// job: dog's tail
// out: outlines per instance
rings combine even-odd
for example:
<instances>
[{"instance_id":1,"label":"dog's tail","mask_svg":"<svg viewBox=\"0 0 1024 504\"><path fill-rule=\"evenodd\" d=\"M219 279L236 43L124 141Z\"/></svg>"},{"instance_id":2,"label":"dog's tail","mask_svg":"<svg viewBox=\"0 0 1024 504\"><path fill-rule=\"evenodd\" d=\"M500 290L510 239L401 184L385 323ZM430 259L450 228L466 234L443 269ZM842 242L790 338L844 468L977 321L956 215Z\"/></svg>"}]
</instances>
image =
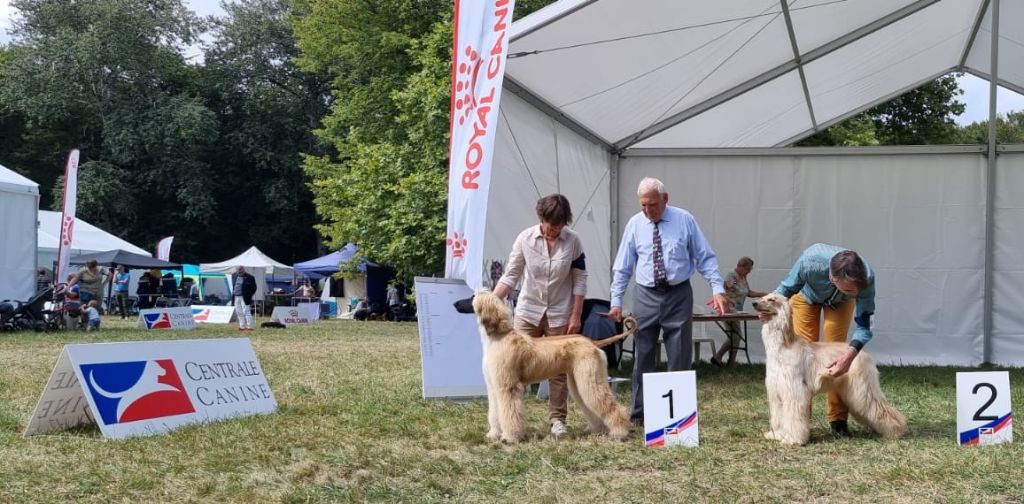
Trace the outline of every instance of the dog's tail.
<instances>
[{"instance_id":1,"label":"dog's tail","mask_svg":"<svg viewBox=\"0 0 1024 504\"><path fill-rule=\"evenodd\" d=\"M634 333L638 325L636 318L631 315L627 315L623 320L624 332L620 334L607 338L599 340L592 340L593 344L599 348L602 348L624 339Z\"/></svg>"},{"instance_id":2,"label":"dog's tail","mask_svg":"<svg viewBox=\"0 0 1024 504\"><path fill-rule=\"evenodd\" d=\"M842 397L848 406L851 414L861 423L866 425L879 434L886 438L893 439L902 437L906 432L906 420L903 414L893 406L889 402L879 386L878 371L869 355L863 354L856 358L861 359L867 356L870 362L864 362L861 371L865 376L856 387L848 387Z\"/></svg>"}]
</instances>

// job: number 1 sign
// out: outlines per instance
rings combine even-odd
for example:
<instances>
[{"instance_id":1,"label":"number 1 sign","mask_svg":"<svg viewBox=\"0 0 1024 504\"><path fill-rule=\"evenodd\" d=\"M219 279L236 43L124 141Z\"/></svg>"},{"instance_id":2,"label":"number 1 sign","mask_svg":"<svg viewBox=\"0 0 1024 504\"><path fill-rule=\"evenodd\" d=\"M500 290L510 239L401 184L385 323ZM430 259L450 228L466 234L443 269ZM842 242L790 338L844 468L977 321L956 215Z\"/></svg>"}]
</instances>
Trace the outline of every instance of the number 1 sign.
<instances>
[{"instance_id":1,"label":"number 1 sign","mask_svg":"<svg viewBox=\"0 0 1024 504\"><path fill-rule=\"evenodd\" d=\"M957 372L956 377L957 399L957 419L958 441L959 445L985 445L1012 442L1012 418L1009 379L1009 373L1005 371L996 372Z\"/></svg>"},{"instance_id":2,"label":"number 1 sign","mask_svg":"<svg viewBox=\"0 0 1024 504\"><path fill-rule=\"evenodd\" d=\"M695 371L679 371L660 373L644 373L643 378L644 418L645 447L674 446L698 446L698 425Z\"/></svg>"}]
</instances>

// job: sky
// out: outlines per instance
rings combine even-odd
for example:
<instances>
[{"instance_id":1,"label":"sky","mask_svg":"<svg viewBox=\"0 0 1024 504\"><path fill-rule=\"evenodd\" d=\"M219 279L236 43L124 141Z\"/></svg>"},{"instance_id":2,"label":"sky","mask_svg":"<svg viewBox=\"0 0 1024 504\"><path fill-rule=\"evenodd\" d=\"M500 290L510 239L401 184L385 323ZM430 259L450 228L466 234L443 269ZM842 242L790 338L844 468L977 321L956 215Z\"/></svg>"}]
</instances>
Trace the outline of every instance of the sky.
<instances>
[{"instance_id":1,"label":"sky","mask_svg":"<svg viewBox=\"0 0 1024 504\"><path fill-rule=\"evenodd\" d=\"M968 124L979 121L986 120L988 115L988 101L989 85L986 80L966 74L959 78L959 84L964 93L959 99L966 104L965 113L955 118L956 122L960 124ZM1001 113L1024 110L1024 96L1000 87L997 99L997 111ZM224 13L220 5L221 0L184 0L199 16L218 15ZM10 19L16 13L7 0L0 0L0 44L4 44L10 41L10 36L5 32L10 25Z\"/></svg>"}]
</instances>

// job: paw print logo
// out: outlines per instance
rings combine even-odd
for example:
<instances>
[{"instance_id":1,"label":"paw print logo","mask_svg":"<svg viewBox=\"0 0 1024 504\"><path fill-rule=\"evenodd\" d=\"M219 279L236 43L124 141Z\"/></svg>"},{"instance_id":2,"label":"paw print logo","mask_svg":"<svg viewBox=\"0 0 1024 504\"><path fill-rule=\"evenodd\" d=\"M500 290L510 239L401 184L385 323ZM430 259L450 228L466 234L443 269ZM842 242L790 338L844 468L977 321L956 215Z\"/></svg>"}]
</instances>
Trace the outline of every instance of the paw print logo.
<instances>
[{"instance_id":1,"label":"paw print logo","mask_svg":"<svg viewBox=\"0 0 1024 504\"><path fill-rule=\"evenodd\" d=\"M459 114L459 125L463 125L466 119L477 108L477 101L474 94L482 63L479 53L473 49L471 45L465 46L463 62L458 63L455 94L455 107Z\"/></svg>"},{"instance_id":2,"label":"paw print logo","mask_svg":"<svg viewBox=\"0 0 1024 504\"><path fill-rule=\"evenodd\" d=\"M467 238L463 235L461 235L457 232L453 232L453 236L447 239L447 245L452 248L452 254L454 258L464 258L468 244Z\"/></svg>"},{"instance_id":3,"label":"paw print logo","mask_svg":"<svg viewBox=\"0 0 1024 504\"><path fill-rule=\"evenodd\" d=\"M63 239L62 244L65 246L70 246L72 238L73 229L75 220L74 217L65 216L62 223L62 231Z\"/></svg>"}]
</instances>

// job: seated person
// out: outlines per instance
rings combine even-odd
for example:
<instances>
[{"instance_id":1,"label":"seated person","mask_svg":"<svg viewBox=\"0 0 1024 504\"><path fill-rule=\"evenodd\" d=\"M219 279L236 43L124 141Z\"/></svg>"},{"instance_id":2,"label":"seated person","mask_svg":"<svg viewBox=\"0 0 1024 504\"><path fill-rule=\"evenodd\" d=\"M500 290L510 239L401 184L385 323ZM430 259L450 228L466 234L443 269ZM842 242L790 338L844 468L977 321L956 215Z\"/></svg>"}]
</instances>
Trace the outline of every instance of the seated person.
<instances>
[{"instance_id":1,"label":"seated person","mask_svg":"<svg viewBox=\"0 0 1024 504\"><path fill-rule=\"evenodd\" d=\"M93 299L88 302L84 311L83 314L86 320L86 330L89 331L98 330L101 323L101 318L98 309L99 304L97 300Z\"/></svg>"},{"instance_id":2,"label":"seated person","mask_svg":"<svg viewBox=\"0 0 1024 504\"><path fill-rule=\"evenodd\" d=\"M156 295L159 291L159 280L154 278L150 271L146 271L141 276L138 283L137 294L139 299L138 303L139 309L146 309L151 308L155 305Z\"/></svg>"},{"instance_id":3,"label":"seated person","mask_svg":"<svg viewBox=\"0 0 1024 504\"><path fill-rule=\"evenodd\" d=\"M370 304L366 298L361 298L355 308L353 312L353 318L357 320L367 320L371 313Z\"/></svg>"},{"instance_id":4,"label":"seated person","mask_svg":"<svg viewBox=\"0 0 1024 504\"><path fill-rule=\"evenodd\" d=\"M746 298L758 298L768 294L750 289L747 278L753 267L753 260L748 257L741 257L738 261L737 266L725 276L724 286L726 290L725 295L730 305L732 311L737 312L743 311ZM726 324L729 329L728 338L711 359L712 365L723 366L722 359L727 351L729 355L727 364L733 368L736 364L737 348L741 344L742 330L738 321L730 321Z\"/></svg>"}]
</instances>

